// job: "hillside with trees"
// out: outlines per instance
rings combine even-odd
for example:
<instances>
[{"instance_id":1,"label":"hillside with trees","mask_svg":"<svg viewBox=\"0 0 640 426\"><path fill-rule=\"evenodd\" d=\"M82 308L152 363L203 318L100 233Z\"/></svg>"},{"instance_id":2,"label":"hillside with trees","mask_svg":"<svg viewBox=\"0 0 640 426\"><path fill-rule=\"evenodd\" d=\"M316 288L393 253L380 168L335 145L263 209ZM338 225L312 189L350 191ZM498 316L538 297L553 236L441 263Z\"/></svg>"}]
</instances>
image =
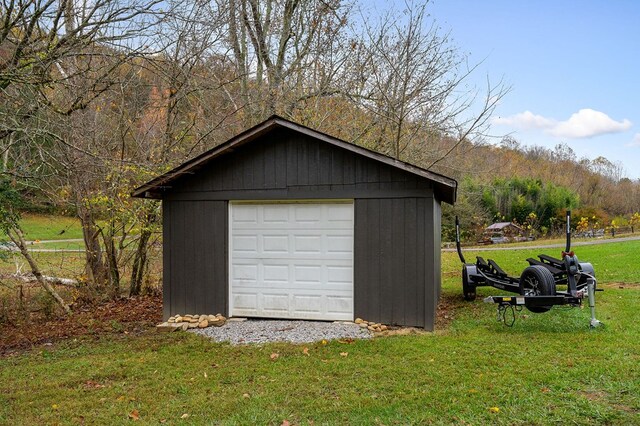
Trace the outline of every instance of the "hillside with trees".
<instances>
[{"instance_id":1,"label":"hillside with trees","mask_svg":"<svg viewBox=\"0 0 640 426\"><path fill-rule=\"evenodd\" d=\"M445 239L456 213L475 231L497 218L531 226L539 237L556 230L558 214L568 207L602 227L636 225L640 203L640 182L624 178L621 166L604 158L580 159L566 144L552 149L526 146L509 137L494 145L485 138L495 106L510 90L500 82L478 90L466 88L468 78L475 70L464 53L432 22L426 2L410 2L406 7L371 16L352 3L339 0L230 0L223 2L191 2L144 0L98 0L89 3L15 0L4 1L0 16L0 143L2 158L0 180L2 229L24 256L29 252L19 224L21 211L46 211L75 216L81 220L85 249L85 272L81 278L83 297L98 298L140 293L155 282L148 265L159 235L161 216L158 202L130 199L130 191L147 180L219 144L274 113L353 143L452 177L460 181L458 205L444 210ZM33 261L29 262L32 272L49 294L59 297Z\"/></svg>"}]
</instances>

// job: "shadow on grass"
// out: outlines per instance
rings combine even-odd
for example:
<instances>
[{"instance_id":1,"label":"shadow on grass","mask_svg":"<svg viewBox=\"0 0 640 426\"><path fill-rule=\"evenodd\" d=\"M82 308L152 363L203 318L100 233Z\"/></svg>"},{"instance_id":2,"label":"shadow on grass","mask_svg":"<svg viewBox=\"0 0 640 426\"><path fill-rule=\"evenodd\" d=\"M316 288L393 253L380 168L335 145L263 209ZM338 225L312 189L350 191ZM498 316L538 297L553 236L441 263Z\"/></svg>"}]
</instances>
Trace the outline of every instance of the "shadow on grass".
<instances>
[{"instance_id":1,"label":"shadow on grass","mask_svg":"<svg viewBox=\"0 0 640 426\"><path fill-rule=\"evenodd\" d=\"M478 296L475 301L465 301L461 295L449 289L441 295L438 318L445 316L450 320L439 322L440 330L465 331L472 331L476 329L480 329L501 335L513 335L537 333L583 333L587 336L592 333L601 333L606 332L606 326L595 329L589 328L590 314L588 306L578 307L555 307L544 313L534 313L524 308L518 309L514 308L512 312L515 318L512 326L505 325L502 316L498 317L498 308L496 304L483 302L484 298L490 295L496 295L489 289L479 289ZM511 322L512 316L511 311L507 310L507 322Z\"/></svg>"}]
</instances>

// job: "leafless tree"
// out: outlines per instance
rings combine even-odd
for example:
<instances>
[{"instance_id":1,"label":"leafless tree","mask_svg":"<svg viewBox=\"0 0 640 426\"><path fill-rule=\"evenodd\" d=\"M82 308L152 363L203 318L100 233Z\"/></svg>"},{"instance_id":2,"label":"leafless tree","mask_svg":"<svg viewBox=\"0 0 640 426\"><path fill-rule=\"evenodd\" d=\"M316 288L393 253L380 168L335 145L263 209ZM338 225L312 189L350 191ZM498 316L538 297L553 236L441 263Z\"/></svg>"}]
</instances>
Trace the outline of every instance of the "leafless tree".
<instances>
[{"instance_id":1,"label":"leafless tree","mask_svg":"<svg viewBox=\"0 0 640 426\"><path fill-rule=\"evenodd\" d=\"M374 133L373 145L397 158L402 158L418 162L428 168L433 168L446 158L464 141L473 141L483 137L488 127L489 119L499 101L509 91L501 83L494 87L488 84L483 100L478 109L479 91L465 88L470 75L477 70L477 65L469 65L467 59L452 41L448 33L444 33L428 15L428 2L410 2L405 4L401 13L392 9L378 20L363 15L360 23L362 35L359 43L362 81L352 96L356 103L370 113L369 133ZM446 143L438 144L444 138Z\"/></svg>"},{"instance_id":2,"label":"leafless tree","mask_svg":"<svg viewBox=\"0 0 640 426\"><path fill-rule=\"evenodd\" d=\"M33 185L42 189L51 183L51 176L58 176L56 183L65 183L64 176L71 177L67 181L75 197L77 210L82 222L86 245L88 270L93 280L102 282L106 278L96 228L96 221L88 207L87 186L92 184L87 178L88 164L99 155L84 140L92 137L86 133L73 134L74 123L89 105L97 102L114 83L119 67L141 53L150 54L150 47L145 44L150 33L161 17L159 0L98 0L91 2L76 2L69 0L3 0L0 12L0 137L3 151L3 172L21 180L23 185ZM14 152L27 149L31 157L30 166L40 160L47 167L33 166L24 174ZM68 165L76 166L65 170Z\"/></svg>"},{"instance_id":3,"label":"leafless tree","mask_svg":"<svg viewBox=\"0 0 640 426\"><path fill-rule=\"evenodd\" d=\"M347 55L341 47L351 7L348 3L338 0L311 0L307 1L293 0L229 0L227 11L228 43L233 53L233 61L240 83L240 98L245 110L246 124L254 123L276 113L290 115L300 102L317 97L330 96L338 92L333 86L338 76L337 71L345 64Z\"/></svg>"}]
</instances>

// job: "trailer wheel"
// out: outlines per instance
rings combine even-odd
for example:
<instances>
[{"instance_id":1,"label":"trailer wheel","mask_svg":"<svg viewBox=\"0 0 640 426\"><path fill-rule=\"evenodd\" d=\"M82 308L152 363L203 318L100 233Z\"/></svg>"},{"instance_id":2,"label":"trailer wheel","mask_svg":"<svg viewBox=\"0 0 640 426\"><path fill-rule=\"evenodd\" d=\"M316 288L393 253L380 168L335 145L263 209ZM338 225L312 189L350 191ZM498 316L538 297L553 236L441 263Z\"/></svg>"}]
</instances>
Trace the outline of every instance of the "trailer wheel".
<instances>
[{"instance_id":1,"label":"trailer wheel","mask_svg":"<svg viewBox=\"0 0 640 426\"><path fill-rule=\"evenodd\" d=\"M476 287L470 281L466 265L463 265L462 272L463 296L465 300L470 301L474 301L476 298Z\"/></svg>"},{"instance_id":2,"label":"trailer wheel","mask_svg":"<svg viewBox=\"0 0 640 426\"><path fill-rule=\"evenodd\" d=\"M519 283L521 295L556 295L556 287L554 278L551 272L543 266L535 265L526 268L521 275ZM540 306L538 307L527 307L528 310L535 313L543 313L549 311L552 306Z\"/></svg>"}]
</instances>

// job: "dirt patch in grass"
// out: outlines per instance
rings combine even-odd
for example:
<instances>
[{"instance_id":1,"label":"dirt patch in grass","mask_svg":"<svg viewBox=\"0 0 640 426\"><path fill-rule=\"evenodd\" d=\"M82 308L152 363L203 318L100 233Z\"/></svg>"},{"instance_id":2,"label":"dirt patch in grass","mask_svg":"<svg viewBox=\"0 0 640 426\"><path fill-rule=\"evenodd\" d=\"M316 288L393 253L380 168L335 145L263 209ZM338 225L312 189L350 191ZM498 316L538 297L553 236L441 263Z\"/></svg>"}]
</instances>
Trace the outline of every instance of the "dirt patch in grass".
<instances>
[{"instance_id":1,"label":"dirt patch in grass","mask_svg":"<svg viewBox=\"0 0 640 426\"><path fill-rule=\"evenodd\" d=\"M601 287L606 289L607 288L624 289L628 288L629 289L636 289L640 288L640 282L632 283L634 282L608 282L610 283L601 284L597 284Z\"/></svg>"},{"instance_id":2,"label":"dirt patch in grass","mask_svg":"<svg viewBox=\"0 0 640 426\"><path fill-rule=\"evenodd\" d=\"M463 298L460 296L442 293L437 307L435 327L436 330L442 330L447 329L456 316L457 312L461 310L465 305Z\"/></svg>"},{"instance_id":3,"label":"dirt patch in grass","mask_svg":"<svg viewBox=\"0 0 640 426\"><path fill-rule=\"evenodd\" d=\"M0 356L30 348L35 345L53 342L68 338L86 336L98 336L104 334L121 334L138 333L148 329L162 320L162 297L158 295L121 299L97 305L89 305L75 308L71 316L63 316L47 320L34 315L27 315L19 321L12 323L0 324Z\"/></svg>"},{"instance_id":4,"label":"dirt patch in grass","mask_svg":"<svg viewBox=\"0 0 640 426\"><path fill-rule=\"evenodd\" d=\"M601 390L586 390L584 391L580 391L579 394L586 399L592 402L600 403L601 402L606 402L619 411L623 411L627 413L634 414L639 413L640 411L628 405L622 403L618 401L611 401L612 399L609 394Z\"/></svg>"}]
</instances>

